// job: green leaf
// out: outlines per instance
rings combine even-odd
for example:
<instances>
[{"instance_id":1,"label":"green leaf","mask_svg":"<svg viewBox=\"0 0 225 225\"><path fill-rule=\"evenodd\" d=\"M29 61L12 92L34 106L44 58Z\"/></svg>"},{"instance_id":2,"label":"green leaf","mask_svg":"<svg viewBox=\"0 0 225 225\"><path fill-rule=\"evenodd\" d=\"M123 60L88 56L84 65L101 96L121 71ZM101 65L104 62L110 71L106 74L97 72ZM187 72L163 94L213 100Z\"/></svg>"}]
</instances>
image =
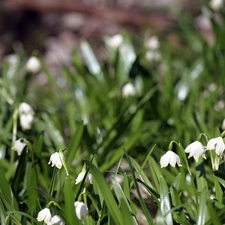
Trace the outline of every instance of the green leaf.
<instances>
[{"instance_id":1,"label":"green leaf","mask_svg":"<svg viewBox=\"0 0 225 225\"><path fill-rule=\"evenodd\" d=\"M85 162L87 165L91 174L92 174L95 179L104 199L105 203L112 218L117 225L123 225L123 221L121 212L120 211L112 193L103 176L99 170L90 162L89 161L85 161Z\"/></svg>"},{"instance_id":2,"label":"green leaf","mask_svg":"<svg viewBox=\"0 0 225 225\"><path fill-rule=\"evenodd\" d=\"M100 79L104 78L103 77L101 72L101 68L92 50L90 46L87 42L83 41L81 44L81 49L84 56L84 58L89 69L91 73L95 75Z\"/></svg>"},{"instance_id":3,"label":"green leaf","mask_svg":"<svg viewBox=\"0 0 225 225\"><path fill-rule=\"evenodd\" d=\"M112 181L116 196L121 206L121 211L123 216L124 222L124 224L137 225L137 221L135 217L132 215L133 213L130 206L122 189L120 185L116 180L115 177Z\"/></svg>"},{"instance_id":4,"label":"green leaf","mask_svg":"<svg viewBox=\"0 0 225 225\"><path fill-rule=\"evenodd\" d=\"M160 207L161 213L164 218L165 224L168 225L173 225L173 221L172 217L171 208L169 192L168 187L166 181L163 177L164 176L160 176L159 178L159 182L160 186L159 185L160 201Z\"/></svg>"},{"instance_id":5,"label":"green leaf","mask_svg":"<svg viewBox=\"0 0 225 225\"><path fill-rule=\"evenodd\" d=\"M65 180L63 191L65 202L65 206L64 213L65 211L65 216L67 223L72 225L73 224L81 224L77 217L75 213L74 200L75 199L74 196L72 185L70 178L71 177L66 177Z\"/></svg>"},{"instance_id":6,"label":"green leaf","mask_svg":"<svg viewBox=\"0 0 225 225\"><path fill-rule=\"evenodd\" d=\"M153 225L153 221L145 203L140 192L136 179L134 171L130 157L126 151L124 149L124 153L128 162L132 175L135 189L136 189L138 196L139 201L144 212L144 214L147 220L149 225Z\"/></svg>"},{"instance_id":7,"label":"green leaf","mask_svg":"<svg viewBox=\"0 0 225 225\"><path fill-rule=\"evenodd\" d=\"M0 163L0 182L1 180L0 185L0 195L3 196L6 201L11 205L12 209L18 209L17 201L16 200L12 191L11 187L9 183L6 179L4 175L5 172L4 171Z\"/></svg>"},{"instance_id":8,"label":"green leaf","mask_svg":"<svg viewBox=\"0 0 225 225\"><path fill-rule=\"evenodd\" d=\"M35 153L38 158L41 158L41 155L43 147L44 131L42 131L42 133L41 131L35 140L35 142L33 143L33 147L34 155Z\"/></svg>"},{"instance_id":9,"label":"green leaf","mask_svg":"<svg viewBox=\"0 0 225 225\"><path fill-rule=\"evenodd\" d=\"M201 191L199 201L199 205L198 214L197 221L196 225L200 225L205 224L206 221L207 209L206 205L207 201L208 190L205 188L204 187Z\"/></svg>"},{"instance_id":10,"label":"green leaf","mask_svg":"<svg viewBox=\"0 0 225 225\"><path fill-rule=\"evenodd\" d=\"M33 165L30 161L28 164L27 162L25 177L25 186L27 193L28 198L27 198L26 202L27 204L31 215L36 212L37 206L37 202L38 204L37 198L38 200L38 194L35 188L37 188L38 184L37 176L36 165Z\"/></svg>"},{"instance_id":11,"label":"green leaf","mask_svg":"<svg viewBox=\"0 0 225 225\"><path fill-rule=\"evenodd\" d=\"M81 141L83 135L84 127L83 122L80 122L77 127L76 130L71 138L71 140L68 147L67 152L66 150L67 165L71 165L71 164L75 157Z\"/></svg>"}]
</instances>

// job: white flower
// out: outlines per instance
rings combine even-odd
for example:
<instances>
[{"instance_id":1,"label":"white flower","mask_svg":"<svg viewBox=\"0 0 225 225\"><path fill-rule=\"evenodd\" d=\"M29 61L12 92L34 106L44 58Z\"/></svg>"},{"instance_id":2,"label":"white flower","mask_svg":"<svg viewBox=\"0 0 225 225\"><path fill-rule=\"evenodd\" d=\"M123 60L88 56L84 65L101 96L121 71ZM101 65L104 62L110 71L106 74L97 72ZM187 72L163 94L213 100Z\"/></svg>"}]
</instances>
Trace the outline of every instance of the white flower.
<instances>
[{"instance_id":1,"label":"white flower","mask_svg":"<svg viewBox=\"0 0 225 225\"><path fill-rule=\"evenodd\" d=\"M47 208L45 208L39 212L38 215L37 219L40 223L40 221L44 221L46 223L50 222L51 218L51 213L49 209Z\"/></svg>"},{"instance_id":2,"label":"white flower","mask_svg":"<svg viewBox=\"0 0 225 225\"><path fill-rule=\"evenodd\" d=\"M160 160L161 168L169 166L167 165L169 164L174 167L175 167L176 163L179 167L180 165L181 167L180 160L179 156L175 153L169 150L170 151L168 151L162 156Z\"/></svg>"},{"instance_id":3,"label":"white flower","mask_svg":"<svg viewBox=\"0 0 225 225\"><path fill-rule=\"evenodd\" d=\"M223 0L211 0L209 3L210 8L211 8L216 11L222 8L223 6Z\"/></svg>"},{"instance_id":4,"label":"white flower","mask_svg":"<svg viewBox=\"0 0 225 225\"><path fill-rule=\"evenodd\" d=\"M87 214L88 213L88 209L86 205L82 202L76 201L74 204L76 212L77 217L81 220L84 219L84 218Z\"/></svg>"},{"instance_id":5,"label":"white flower","mask_svg":"<svg viewBox=\"0 0 225 225\"><path fill-rule=\"evenodd\" d=\"M6 60L10 66L15 67L17 67L19 65L19 61L20 61L18 56L15 54L11 54L6 56Z\"/></svg>"},{"instance_id":6,"label":"white flower","mask_svg":"<svg viewBox=\"0 0 225 225\"><path fill-rule=\"evenodd\" d=\"M31 128L31 125L34 119L34 112L31 106L28 104L24 102L22 102L19 106L19 110L18 108L20 119L20 124L23 130L26 130Z\"/></svg>"},{"instance_id":7,"label":"white flower","mask_svg":"<svg viewBox=\"0 0 225 225\"><path fill-rule=\"evenodd\" d=\"M56 215L52 217L50 223L49 221L48 225L65 225L65 223L60 216Z\"/></svg>"},{"instance_id":8,"label":"white flower","mask_svg":"<svg viewBox=\"0 0 225 225\"><path fill-rule=\"evenodd\" d=\"M82 181L84 178L86 171L84 170L85 171L81 170L83 171L79 173L77 178L75 182L75 184L77 184L81 182L82 182ZM92 174L88 173L87 174L87 175L85 179L85 183L89 183L92 184Z\"/></svg>"},{"instance_id":9,"label":"white flower","mask_svg":"<svg viewBox=\"0 0 225 225\"><path fill-rule=\"evenodd\" d=\"M12 146L12 150L17 151L18 155L20 155L25 147L26 145L26 140L22 138L21 138L17 140L16 140L13 147Z\"/></svg>"},{"instance_id":10,"label":"white flower","mask_svg":"<svg viewBox=\"0 0 225 225\"><path fill-rule=\"evenodd\" d=\"M222 125L221 129L224 130L225 130L225 118L222 123Z\"/></svg>"},{"instance_id":11,"label":"white flower","mask_svg":"<svg viewBox=\"0 0 225 225\"><path fill-rule=\"evenodd\" d=\"M122 44L123 40L123 36L121 34L117 34L113 36L107 39L109 40L107 41L109 46L115 49L117 48Z\"/></svg>"},{"instance_id":12,"label":"white flower","mask_svg":"<svg viewBox=\"0 0 225 225\"><path fill-rule=\"evenodd\" d=\"M204 159L205 157L205 155L204 154L206 149L204 147L201 142L197 141L196 141L192 143L187 146L185 150L186 153L189 153L188 159L189 158L193 156L196 161L198 162L199 157L202 156Z\"/></svg>"},{"instance_id":13,"label":"white flower","mask_svg":"<svg viewBox=\"0 0 225 225\"><path fill-rule=\"evenodd\" d=\"M54 152L56 153L53 153L50 157L49 163L48 164L52 163L51 164L52 167L55 166L59 169L61 169L62 165L62 161L61 158L62 157L63 159L64 157L62 153ZM60 158L60 153L61 155L61 156Z\"/></svg>"},{"instance_id":14,"label":"white flower","mask_svg":"<svg viewBox=\"0 0 225 225\"><path fill-rule=\"evenodd\" d=\"M207 146L206 145L207 150L215 150L215 151L217 155L221 155L225 149L225 145L223 141L222 137L216 137L218 138L214 138L208 141Z\"/></svg>"},{"instance_id":15,"label":"white flower","mask_svg":"<svg viewBox=\"0 0 225 225\"><path fill-rule=\"evenodd\" d=\"M20 116L20 124L23 130L27 130L31 128L32 123L34 119L34 116L31 114L24 114Z\"/></svg>"},{"instance_id":16,"label":"white flower","mask_svg":"<svg viewBox=\"0 0 225 225\"><path fill-rule=\"evenodd\" d=\"M157 36L153 36L149 38L146 42L146 46L148 49L155 50L159 48L160 47L160 43Z\"/></svg>"},{"instance_id":17,"label":"white flower","mask_svg":"<svg viewBox=\"0 0 225 225\"><path fill-rule=\"evenodd\" d=\"M28 104L24 102L22 102L19 106L19 113L20 115L25 114L34 114L33 108Z\"/></svg>"},{"instance_id":18,"label":"white flower","mask_svg":"<svg viewBox=\"0 0 225 225\"><path fill-rule=\"evenodd\" d=\"M161 59L161 55L158 51L152 50L148 50L146 53L146 59L152 62L153 61L159 61Z\"/></svg>"},{"instance_id":19,"label":"white flower","mask_svg":"<svg viewBox=\"0 0 225 225\"><path fill-rule=\"evenodd\" d=\"M31 56L28 60L26 64L26 67L27 71L34 73L40 72L38 71L41 69L41 65L40 61L37 57L33 56Z\"/></svg>"},{"instance_id":20,"label":"white flower","mask_svg":"<svg viewBox=\"0 0 225 225\"><path fill-rule=\"evenodd\" d=\"M128 83L124 85L122 89L122 95L125 99L126 98L129 96L134 96L136 93L136 91L132 83Z\"/></svg>"}]
</instances>

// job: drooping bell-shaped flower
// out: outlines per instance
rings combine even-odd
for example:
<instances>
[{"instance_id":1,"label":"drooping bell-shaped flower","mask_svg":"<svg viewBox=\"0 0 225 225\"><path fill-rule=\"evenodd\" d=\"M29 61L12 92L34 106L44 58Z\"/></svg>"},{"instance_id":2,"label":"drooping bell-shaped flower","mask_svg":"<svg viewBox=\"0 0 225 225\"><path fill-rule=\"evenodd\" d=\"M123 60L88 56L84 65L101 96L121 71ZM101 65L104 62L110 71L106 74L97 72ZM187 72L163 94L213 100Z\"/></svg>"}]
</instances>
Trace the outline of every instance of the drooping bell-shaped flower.
<instances>
[{"instance_id":1,"label":"drooping bell-shaped flower","mask_svg":"<svg viewBox=\"0 0 225 225\"><path fill-rule=\"evenodd\" d=\"M130 96L135 96L136 92L136 91L132 83L128 83L124 85L122 89L122 95L125 99L126 98Z\"/></svg>"},{"instance_id":2,"label":"drooping bell-shaped flower","mask_svg":"<svg viewBox=\"0 0 225 225\"><path fill-rule=\"evenodd\" d=\"M107 42L110 47L116 49L122 44L123 40L123 36L121 34L117 34L107 39Z\"/></svg>"},{"instance_id":3,"label":"drooping bell-shaped flower","mask_svg":"<svg viewBox=\"0 0 225 225\"><path fill-rule=\"evenodd\" d=\"M20 115L25 114L34 114L33 108L28 104L24 102L22 102L19 106L19 113Z\"/></svg>"},{"instance_id":4,"label":"drooping bell-shaped flower","mask_svg":"<svg viewBox=\"0 0 225 225\"><path fill-rule=\"evenodd\" d=\"M84 178L86 171L87 170L82 170L78 175L76 179L75 184L77 184L81 182L82 182L82 181ZM92 184L92 174L88 173L87 174L85 179L85 183L89 183Z\"/></svg>"},{"instance_id":5,"label":"drooping bell-shaped flower","mask_svg":"<svg viewBox=\"0 0 225 225\"><path fill-rule=\"evenodd\" d=\"M22 129L26 130L31 128L31 124L33 123L34 117L34 111L30 105L24 102L22 102L19 106L18 113L19 111L20 122L20 126L21 124Z\"/></svg>"},{"instance_id":6,"label":"drooping bell-shaped flower","mask_svg":"<svg viewBox=\"0 0 225 225\"><path fill-rule=\"evenodd\" d=\"M193 157L194 157L194 159L198 162L199 157L202 156L204 158L205 158L205 154L204 154L206 150L202 144L201 142L197 141L196 141L192 143L187 146L185 150L186 153L190 153L189 154L188 158Z\"/></svg>"},{"instance_id":7,"label":"drooping bell-shaped flower","mask_svg":"<svg viewBox=\"0 0 225 225\"><path fill-rule=\"evenodd\" d=\"M39 72L41 68L41 64L39 59L37 57L33 56L31 56L28 60L26 64L26 67L27 71L34 73L35 73Z\"/></svg>"},{"instance_id":8,"label":"drooping bell-shaped flower","mask_svg":"<svg viewBox=\"0 0 225 225\"><path fill-rule=\"evenodd\" d=\"M77 200L74 204L77 217L79 218L77 219L83 220L87 214L88 213L88 209L86 205L82 202L78 201Z\"/></svg>"},{"instance_id":9,"label":"drooping bell-shaped flower","mask_svg":"<svg viewBox=\"0 0 225 225\"><path fill-rule=\"evenodd\" d=\"M161 168L167 167L168 165L169 164L174 167L175 167L176 163L179 167L180 165L181 167L180 160L179 156L175 153L172 151L170 150L168 151L161 157L160 162Z\"/></svg>"},{"instance_id":10,"label":"drooping bell-shaped flower","mask_svg":"<svg viewBox=\"0 0 225 225\"><path fill-rule=\"evenodd\" d=\"M39 212L38 215L37 219L40 223L40 221L44 221L45 223L49 223L51 220L51 213L49 209L47 208L45 208Z\"/></svg>"},{"instance_id":11,"label":"drooping bell-shaped flower","mask_svg":"<svg viewBox=\"0 0 225 225\"><path fill-rule=\"evenodd\" d=\"M221 155L224 151L225 149L225 145L223 141L222 137L218 137L216 138L210 139L207 144L206 148L208 149L206 150L215 150L215 151L217 155Z\"/></svg>"},{"instance_id":12,"label":"drooping bell-shaped flower","mask_svg":"<svg viewBox=\"0 0 225 225\"><path fill-rule=\"evenodd\" d=\"M217 11L223 7L223 0L211 0L209 3L210 8L211 8L215 11Z\"/></svg>"},{"instance_id":13,"label":"drooping bell-shaped flower","mask_svg":"<svg viewBox=\"0 0 225 225\"><path fill-rule=\"evenodd\" d=\"M56 215L52 217L50 223L49 221L48 225L65 225L65 223L60 216Z\"/></svg>"},{"instance_id":14,"label":"drooping bell-shaped flower","mask_svg":"<svg viewBox=\"0 0 225 225\"><path fill-rule=\"evenodd\" d=\"M59 169L61 169L62 165L63 165L62 160L63 158L64 160L64 157L62 153L54 152L56 153L53 153L50 157L49 163L47 164L51 164L52 167L55 166ZM60 155L61 153L61 157Z\"/></svg>"},{"instance_id":15,"label":"drooping bell-shaped flower","mask_svg":"<svg viewBox=\"0 0 225 225\"><path fill-rule=\"evenodd\" d=\"M27 144L25 139L23 138L21 138L19 139L14 142L14 147L13 145L12 150L16 151L18 154L18 155L22 155L21 154L23 150Z\"/></svg>"}]
</instances>

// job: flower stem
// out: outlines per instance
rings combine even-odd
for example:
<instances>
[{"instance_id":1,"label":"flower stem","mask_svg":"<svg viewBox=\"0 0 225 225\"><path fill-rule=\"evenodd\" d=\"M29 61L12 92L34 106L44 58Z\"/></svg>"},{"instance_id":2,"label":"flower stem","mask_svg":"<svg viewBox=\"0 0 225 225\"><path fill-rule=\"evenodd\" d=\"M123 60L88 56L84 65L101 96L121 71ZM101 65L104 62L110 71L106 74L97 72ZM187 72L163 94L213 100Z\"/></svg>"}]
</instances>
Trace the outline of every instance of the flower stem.
<instances>
[{"instance_id":1,"label":"flower stem","mask_svg":"<svg viewBox=\"0 0 225 225\"><path fill-rule=\"evenodd\" d=\"M17 129L18 113L18 109L16 108L13 115L13 123L12 138L12 145L13 147L16 140L17 134ZM10 164L12 165L14 161L15 155L15 151L11 151L10 158Z\"/></svg>"}]
</instances>

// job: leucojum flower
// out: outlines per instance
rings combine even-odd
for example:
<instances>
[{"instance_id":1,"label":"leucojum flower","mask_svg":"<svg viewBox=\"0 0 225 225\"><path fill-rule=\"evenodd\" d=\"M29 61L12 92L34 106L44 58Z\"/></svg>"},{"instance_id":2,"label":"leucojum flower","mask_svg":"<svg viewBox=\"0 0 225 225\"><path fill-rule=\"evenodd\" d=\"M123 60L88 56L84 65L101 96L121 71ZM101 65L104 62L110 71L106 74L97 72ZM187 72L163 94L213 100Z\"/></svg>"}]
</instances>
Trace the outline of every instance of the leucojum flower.
<instances>
[{"instance_id":1,"label":"leucojum flower","mask_svg":"<svg viewBox=\"0 0 225 225\"><path fill-rule=\"evenodd\" d=\"M26 67L27 71L34 73L35 73L39 72L41 68L41 64L39 59L37 57L33 56L31 56L28 60L26 64Z\"/></svg>"},{"instance_id":2,"label":"leucojum flower","mask_svg":"<svg viewBox=\"0 0 225 225\"><path fill-rule=\"evenodd\" d=\"M21 139L16 140L13 147L12 146L12 150L16 151L18 154L18 155L22 155L21 154L23 150L27 144L25 139L23 138L19 138Z\"/></svg>"},{"instance_id":3,"label":"leucojum flower","mask_svg":"<svg viewBox=\"0 0 225 225\"><path fill-rule=\"evenodd\" d=\"M60 152L61 153L56 152L54 153L50 156L50 159L48 164L51 164L52 167L55 166L59 169L61 169L61 168L63 164L62 159L64 159L64 155Z\"/></svg>"},{"instance_id":4,"label":"leucojum flower","mask_svg":"<svg viewBox=\"0 0 225 225\"><path fill-rule=\"evenodd\" d=\"M174 167L175 167L176 163L179 166L183 166L180 163L180 158L177 154L170 150L168 151L161 157L160 162L161 168L167 167L168 165L169 164Z\"/></svg>"},{"instance_id":5,"label":"leucojum flower","mask_svg":"<svg viewBox=\"0 0 225 225\"><path fill-rule=\"evenodd\" d=\"M65 225L65 223L60 216L56 215L52 217L50 222L47 223L47 225Z\"/></svg>"},{"instance_id":6,"label":"leucojum flower","mask_svg":"<svg viewBox=\"0 0 225 225\"><path fill-rule=\"evenodd\" d=\"M122 95L125 99L126 98L130 96L135 96L136 92L136 91L132 83L128 83L124 85L122 89Z\"/></svg>"},{"instance_id":7,"label":"leucojum flower","mask_svg":"<svg viewBox=\"0 0 225 225\"><path fill-rule=\"evenodd\" d=\"M51 220L51 213L49 209L47 208L45 208L39 212L38 215L37 219L40 223L40 221L44 221L45 223L49 223Z\"/></svg>"},{"instance_id":8,"label":"leucojum flower","mask_svg":"<svg viewBox=\"0 0 225 225\"><path fill-rule=\"evenodd\" d=\"M74 203L76 214L79 220L83 220L87 214L88 212L88 208L83 202L77 201Z\"/></svg>"},{"instance_id":9,"label":"leucojum flower","mask_svg":"<svg viewBox=\"0 0 225 225\"><path fill-rule=\"evenodd\" d=\"M87 170L82 170L78 175L77 180L76 178L75 184L77 184L81 182L82 182L82 181L84 178L86 171ZM92 174L88 173L87 174L85 179L85 183L89 183L92 184Z\"/></svg>"},{"instance_id":10,"label":"leucojum flower","mask_svg":"<svg viewBox=\"0 0 225 225\"><path fill-rule=\"evenodd\" d=\"M122 44L123 40L123 36L121 34L117 34L109 38L107 38L107 44L111 47L115 49L116 49Z\"/></svg>"},{"instance_id":11,"label":"leucojum flower","mask_svg":"<svg viewBox=\"0 0 225 225\"><path fill-rule=\"evenodd\" d=\"M225 0L211 0L209 3L210 8L211 8L216 11L220 10L223 6L223 1Z\"/></svg>"},{"instance_id":12,"label":"leucojum flower","mask_svg":"<svg viewBox=\"0 0 225 225\"><path fill-rule=\"evenodd\" d=\"M26 130L31 128L31 124L33 123L34 117L34 111L30 105L24 102L22 102L19 106L19 110L18 108L20 120L20 124L23 130Z\"/></svg>"},{"instance_id":13,"label":"leucojum flower","mask_svg":"<svg viewBox=\"0 0 225 225\"><path fill-rule=\"evenodd\" d=\"M207 144L206 148L208 149L206 150L215 150L216 154L218 155L222 155L222 153L223 153L225 149L225 145L223 141L222 137L218 137L216 138L210 139Z\"/></svg>"},{"instance_id":14,"label":"leucojum flower","mask_svg":"<svg viewBox=\"0 0 225 225\"><path fill-rule=\"evenodd\" d=\"M189 154L188 158L192 157L198 162L199 157L202 156L204 158L205 158L205 154L204 154L206 150L202 144L201 142L197 141L196 141L192 143L187 146L185 150L186 153L190 153Z\"/></svg>"}]
</instances>

